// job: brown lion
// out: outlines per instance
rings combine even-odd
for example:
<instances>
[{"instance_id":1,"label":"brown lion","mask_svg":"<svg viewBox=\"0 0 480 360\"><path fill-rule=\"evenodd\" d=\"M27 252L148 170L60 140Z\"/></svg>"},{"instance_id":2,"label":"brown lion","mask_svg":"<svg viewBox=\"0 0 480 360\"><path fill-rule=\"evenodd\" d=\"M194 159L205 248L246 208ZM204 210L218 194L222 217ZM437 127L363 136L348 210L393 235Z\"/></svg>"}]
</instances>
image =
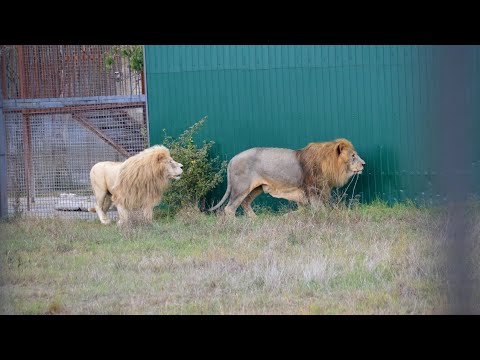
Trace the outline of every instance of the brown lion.
<instances>
[{"instance_id":1,"label":"brown lion","mask_svg":"<svg viewBox=\"0 0 480 360\"><path fill-rule=\"evenodd\" d=\"M162 195L168 186L171 179L179 179L182 172L183 165L173 160L168 149L161 145L154 145L133 156L122 162L116 162L106 161L95 164L90 171L91 183L96 200L95 208L90 208L89 211L97 213L102 224L109 224L110 220L106 214L113 202L116 206L119 216L118 226L128 222L131 212L139 210L143 213L145 221L151 223L153 218L153 208L160 203Z\"/></svg>"},{"instance_id":2,"label":"brown lion","mask_svg":"<svg viewBox=\"0 0 480 360\"><path fill-rule=\"evenodd\" d=\"M230 160L227 169L227 190L220 202L208 211L212 211L218 208L230 197L224 213L230 216L235 216L236 209L241 205L248 216L255 216L251 204L254 199L263 192L277 198L282 198L296 202L300 205L306 205L316 198L324 204L329 201L332 188L344 186L354 174L361 174L365 164L355 150L351 142L345 139L338 139L334 141L308 144L305 148L298 150L279 148L252 148L239 153Z\"/></svg>"}]
</instances>

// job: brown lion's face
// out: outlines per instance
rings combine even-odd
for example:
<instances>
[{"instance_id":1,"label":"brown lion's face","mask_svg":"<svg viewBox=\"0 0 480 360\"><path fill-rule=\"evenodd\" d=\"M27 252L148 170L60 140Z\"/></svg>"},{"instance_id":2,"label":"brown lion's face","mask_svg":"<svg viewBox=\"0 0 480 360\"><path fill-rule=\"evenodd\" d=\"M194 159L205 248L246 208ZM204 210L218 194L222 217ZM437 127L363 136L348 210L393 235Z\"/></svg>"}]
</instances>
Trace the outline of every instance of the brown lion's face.
<instances>
[{"instance_id":1,"label":"brown lion's face","mask_svg":"<svg viewBox=\"0 0 480 360\"><path fill-rule=\"evenodd\" d=\"M168 157L166 161L166 165L168 177L176 180L180 179L180 176L183 172L182 168L183 166L182 164L177 162L170 157Z\"/></svg>"},{"instance_id":2,"label":"brown lion's face","mask_svg":"<svg viewBox=\"0 0 480 360\"><path fill-rule=\"evenodd\" d=\"M354 175L357 174L361 174L363 170L366 163L365 162L357 153L357 152L353 150L349 150L348 153L347 169L349 177Z\"/></svg>"},{"instance_id":3,"label":"brown lion's face","mask_svg":"<svg viewBox=\"0 0 480 360\"><path fill-rule=\"evenodd\" d=\"M366 163L357 153L350 142L344 139L339 139L336 143L336 147L339 157L339 161L344 163L346 165L347 175L348 178L356 174L361 174Z\"/></svg>"}]
</instances>

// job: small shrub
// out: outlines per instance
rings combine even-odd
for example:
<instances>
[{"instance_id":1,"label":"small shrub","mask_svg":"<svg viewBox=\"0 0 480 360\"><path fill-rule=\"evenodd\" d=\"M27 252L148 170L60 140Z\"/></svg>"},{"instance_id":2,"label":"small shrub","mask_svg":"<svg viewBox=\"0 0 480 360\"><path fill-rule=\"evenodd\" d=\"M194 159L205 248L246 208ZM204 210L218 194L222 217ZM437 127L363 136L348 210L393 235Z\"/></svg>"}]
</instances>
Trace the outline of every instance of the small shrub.
<instances>
[{"instance_id":1,"label":"small shrub","mask_svg":"<svg viewBox=\"0 0 480 360\"><path fill-rule=\"evenodd\" d=\"M208 117L204 117L196 123L184 131L179 137L175 139L167 135L165 128L163 145L170 149L171 156L174 160L183 164L183 173L180 180L173 181L170 188L164 195L163 202L174 212L183 207L194 205L204 209L206 196L212 190L223 181L223 177L226 172L227 165L227 161L220 161L218 156L214 158L210 157L210 151L215 141L203 141L202 146L198 147L194 142L193 137L201 128Z\"/></svg>"},{"instance_id":2,"label":"small shrub","mask_svg":"<svg viewBox=\"0 0 480 360\"><path fill-rule=\"evenodd\" d=\"M134 71L139 72L143 71L144 64L143 63L143 45L118 45L120 46L115 46L106 54L105 61L106 66L107 70L111 70L115 62L120 58L126 58L129 60L128 65L129 68Z\"/></svg>"}]
</instances>

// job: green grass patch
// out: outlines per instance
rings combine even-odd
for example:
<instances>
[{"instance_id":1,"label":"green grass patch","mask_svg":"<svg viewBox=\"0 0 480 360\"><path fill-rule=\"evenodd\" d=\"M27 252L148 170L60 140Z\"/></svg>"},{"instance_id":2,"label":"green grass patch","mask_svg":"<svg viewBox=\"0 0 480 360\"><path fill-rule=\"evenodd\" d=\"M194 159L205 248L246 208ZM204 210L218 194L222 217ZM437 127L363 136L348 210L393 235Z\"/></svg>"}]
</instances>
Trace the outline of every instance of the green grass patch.
<instances>
[{"instance_id":1,"label":"green grass patch","mask_svg":"<svg viewBox=\"0 0 480 360\"><path fill-rule=\"evenodd\" d=\"M114 225L105 226L96 221L48 219L19 217L0 222L0 301L0 313L5 314L430 314L445 310L448 299L445 291L446 275L446 238L444 212L408 204L389 205L378 201L368 205L359 204L351 208L339 207L331 210L287 209L274 213L264 210L253 220L240 215L233 220L187 208L174 215L156 212L154 225L122 230ZM469 208L473 226L472 237L479 238L478 208L475 204ZM479 246L474 246L470 256L473 263L477 264Z\"/></svg>"}]
</instances>

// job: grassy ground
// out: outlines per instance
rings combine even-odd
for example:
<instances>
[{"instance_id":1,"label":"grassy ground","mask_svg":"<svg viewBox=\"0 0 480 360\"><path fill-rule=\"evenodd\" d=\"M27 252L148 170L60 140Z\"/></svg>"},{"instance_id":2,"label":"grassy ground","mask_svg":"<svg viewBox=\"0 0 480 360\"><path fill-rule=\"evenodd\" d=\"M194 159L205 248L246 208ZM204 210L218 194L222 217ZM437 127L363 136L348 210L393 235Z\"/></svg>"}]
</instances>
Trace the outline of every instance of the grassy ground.
<instances>
[{"instance_id":1,"label":"grassy ground","mask_svg":"<svg viewBox=\"0 0 480 360\"><path fill-rule=\"evenodd\" d=\"M340 208L329 212L304 209L292 213L280 214L262 213L255 221L242 216L232 220L219 216L206 215L191 209L182 210L175 218L158 218L152 227L121 231L115 225L105 226L96 221L17 218L1 223L0 260L0 314L433 314L445 312L448 307L448 285L445 280L447 267L445 250L448 222L441 211L419 209L411 205L387 206L381 202L349 209ZM479 211L474 211L470 236L480 238ZM471 252L472 259L478 259L478 245Z\"/></svg>"}]
</instances>

